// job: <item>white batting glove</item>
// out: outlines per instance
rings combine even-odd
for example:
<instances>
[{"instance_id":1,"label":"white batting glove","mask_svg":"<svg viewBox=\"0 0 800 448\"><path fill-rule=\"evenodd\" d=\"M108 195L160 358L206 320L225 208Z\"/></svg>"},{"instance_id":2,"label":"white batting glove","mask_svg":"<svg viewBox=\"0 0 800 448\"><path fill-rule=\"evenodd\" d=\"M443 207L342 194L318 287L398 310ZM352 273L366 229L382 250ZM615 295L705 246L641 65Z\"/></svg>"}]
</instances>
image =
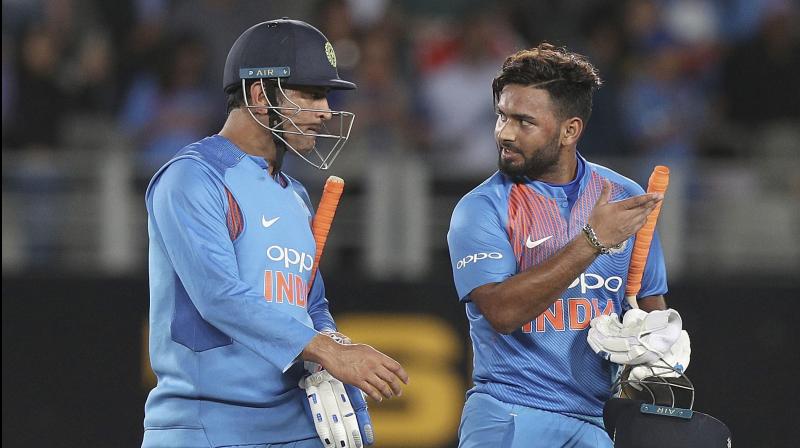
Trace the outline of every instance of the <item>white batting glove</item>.
<instances>
[{"instance_id":1,"label":"white batting glove","mask_svg":"<svg viewBox=\"0 0 800 448\"><path fill-rule=\"evenodd\" d=\"M652 376L669 377L679 377L681 373L685 372L689 365L691 352L690 341L688 333L683 329L677 341L663 357L653 362L637 366L632 369L628 378L634 382L630 384L636 388L636 382Z\"/></svg>"},{"instance_id":2,"label":"white batting glove","mask_svg":"<svg viewBox=\"0 0 800 448\"><path fill-rule=\"evenodd\" d=\"M360 448L374 444L374 434L364 398L363 392L353 386L345 385L340 381L332 376L325 370L320 370L300 380L299 386L305 390L309 406L309 410L320 440L326 448Z\"/></svg>"},{"instance_id":3,"label":"white batting glove","mask_svg":"<svg viewBox=\"0 0 800 448\"><path fill-rule=\"evenodd\" d=\"M625 314L621 324L616 314L598 316L591 321L587 341L593 350L608 360L617 364L634 365L651 363L663 357L677 341L681 333L682 321L678 312L671 309L653 311L649 313L639 309L632 309Z\"/></svg>"}]
</instances>

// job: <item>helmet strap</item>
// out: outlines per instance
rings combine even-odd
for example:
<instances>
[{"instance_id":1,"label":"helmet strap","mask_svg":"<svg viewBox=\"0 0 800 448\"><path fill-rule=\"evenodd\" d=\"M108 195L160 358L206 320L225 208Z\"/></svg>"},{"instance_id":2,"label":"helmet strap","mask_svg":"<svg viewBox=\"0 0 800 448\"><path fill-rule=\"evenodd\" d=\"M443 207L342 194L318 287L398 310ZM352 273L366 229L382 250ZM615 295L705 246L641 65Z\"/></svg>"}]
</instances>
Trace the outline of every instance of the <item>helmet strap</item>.
<instances>
[{"instance_id":1,"label":"helmet strap","mask_svg":"<svg viewBox=\"0 0 800 448\"><path fill-rule=\"evenodd\" d=\"M284 142L276 136L274 132L270 131L271 137L276 149L275 159L272 176L277 179L279 177L283 161L287 148ZM262 88L264 88L264 93L268 100L268 104L277 106L279 104L276 93L277 87L272 81L262 82ZM280 124L281 118L278 113L271 109L268 111L268 122L270 127L274 127Z\"/></svg>"},{"instance_id":2,"label":"helmet strap","mask_svg":"<svg viewBox=\"0 0 800 448\"><path fill-rule=\"evenodd\" d=\"M275 160L273 168L272 176L277 179L280 174L284 157L287 151L287 148L284 142L278 138L273 134L272 137L276 149Z\"/></svg>"}]
</instances>

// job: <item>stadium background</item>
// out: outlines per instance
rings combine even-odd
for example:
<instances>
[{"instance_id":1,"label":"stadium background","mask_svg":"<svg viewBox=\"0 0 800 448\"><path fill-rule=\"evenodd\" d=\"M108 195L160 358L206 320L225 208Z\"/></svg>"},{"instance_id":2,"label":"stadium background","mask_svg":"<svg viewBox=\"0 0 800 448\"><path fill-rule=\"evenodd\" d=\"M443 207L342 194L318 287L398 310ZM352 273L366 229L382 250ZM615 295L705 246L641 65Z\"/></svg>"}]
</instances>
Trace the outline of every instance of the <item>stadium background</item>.
<instances>
[{"instance_id":1,"label":"stadium background","mask_svg":"<svg viewBox=\"0 0 800 448\"><path fill-rule=\"evenodd\" d=\"M333 96L333 107L357 112L352 138L331 172L346 178L347 186L322 264L334 314L344 331L401 359L412 377L403 399L372 408L380 447L454 447L459 413L469 381L470 351L463 309L457 302L450 275L445 238L450 213L458 198L494 171L490 81L507 53L546 40L586 54L598 66L607 85L596 95L594 114L579 148L591 160L601 162L643 183L653 164L669 164L674 174L660 223L670 278L669 304L680 310L692 335L693 357L689 372L698 390L696 409L719 417L733 429L735 447L776 447L793 445L791 405L798 399L794 301L800 296L800 86L798 4L789 0L560 0L502 1L453 0L446 2L367 0L329 1L3 0L2 72L3 446L134 447L141 441L144 400L153 380L147 364L146 216L141 192L156 166L181 146L218 130L224 118L224 99L218 87L227 49L242 29L262 20L284 16L308 20L325 32L336 48L341 76L359 83L358 92ZM316 202L326 175L290 161L286 170L305 182Z\"/></svg>"}]
</instances>

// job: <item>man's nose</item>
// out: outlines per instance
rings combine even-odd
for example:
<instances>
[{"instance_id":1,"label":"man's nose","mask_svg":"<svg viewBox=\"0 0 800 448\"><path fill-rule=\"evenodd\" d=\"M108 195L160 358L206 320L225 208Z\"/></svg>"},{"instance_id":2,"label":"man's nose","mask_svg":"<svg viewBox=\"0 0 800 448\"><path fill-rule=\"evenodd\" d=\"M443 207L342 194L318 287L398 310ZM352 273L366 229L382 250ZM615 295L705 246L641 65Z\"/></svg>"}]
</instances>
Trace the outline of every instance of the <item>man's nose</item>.
<instances>
[{"instance_id":1,"label":"man's nose","mask_svg":"<svg viewBox=\"0 0 800 448\"><path fill-rule=\"evenodd\" d=\"M332 113L330 110L329 104L326 98L318 100L315 104L314 109L318 109L318 111L314 113L317 117L324 121L329 121L332 117Z\"/></svg>"},{"instance_id":2,"label":"man's nose","mask_svg":"<svg viewBox=\"0 0 800 448\"><path fill-rule=\"evenodd\" d=\"M509 126L509 121L503 122L498 121L497 132L498 141L503 142L511 142L515 141L515 134L512 128L514 127Z\"/></svg>"}]
</instances>

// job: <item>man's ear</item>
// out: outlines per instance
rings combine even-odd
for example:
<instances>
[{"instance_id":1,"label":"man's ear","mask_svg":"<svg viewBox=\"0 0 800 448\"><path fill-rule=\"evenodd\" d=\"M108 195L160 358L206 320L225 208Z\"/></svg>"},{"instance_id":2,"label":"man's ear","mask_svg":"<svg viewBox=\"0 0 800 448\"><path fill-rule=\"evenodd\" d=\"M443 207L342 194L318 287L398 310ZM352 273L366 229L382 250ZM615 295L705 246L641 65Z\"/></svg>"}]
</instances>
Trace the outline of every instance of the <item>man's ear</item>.
<instances>
[{"instance_id":1,"label":"man's ear","mask_svg":"<svg viewBox=\"0 0 800 448\"><path fill-rule=\"evenodd\" d=\"M253 113L263 115L268 113L268 109L266 108L269 104L265 93L262 87L262 82L254 82L249 86L248 97L248 101L251 106L256 106L252 109Z\"/></svg>"},{"instance_id":2,"label":"man's ear","mask_svg":"<svg viewBox=\"0 0 800 448\"><path fill-rule=\"evenodd\" d=\"M561 127L560 142L561 146L572 146L576 145L578 140L582 133L584 126L582 119L578 117L571 117L563 122Z\"/></svg>"}]
</instances>

